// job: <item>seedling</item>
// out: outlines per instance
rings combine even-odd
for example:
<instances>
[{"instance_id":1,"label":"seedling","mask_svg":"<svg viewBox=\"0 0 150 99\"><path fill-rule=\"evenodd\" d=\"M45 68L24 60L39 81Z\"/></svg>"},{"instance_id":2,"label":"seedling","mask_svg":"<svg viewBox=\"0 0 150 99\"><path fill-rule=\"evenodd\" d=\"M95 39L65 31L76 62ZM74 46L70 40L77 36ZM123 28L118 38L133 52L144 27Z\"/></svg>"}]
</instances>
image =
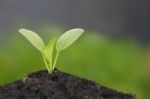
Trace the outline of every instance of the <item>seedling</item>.
<instances>
[{"instance_id":1,"label":"seedling","mask_svg":"<svg viewBox=\"0 0 150 99\"><path fill-rule=\"evenodd\" d=\"M66 32L57 39L56 37L53 37L45 47L45 45L43 41L39 35L32 31L25 29L19 29L19 32L32 44L35 48L41 52L45 65L49 73L51 73L54 69L56 65L56 63L58 59L58 57L61 51L65 50L67 48L71 45L83 34L84 30L80 28L74 28L76 29L72 29ZM53 61L54 46L56 49L56 54L54 59Z\"/></svg>"}]
</instances>

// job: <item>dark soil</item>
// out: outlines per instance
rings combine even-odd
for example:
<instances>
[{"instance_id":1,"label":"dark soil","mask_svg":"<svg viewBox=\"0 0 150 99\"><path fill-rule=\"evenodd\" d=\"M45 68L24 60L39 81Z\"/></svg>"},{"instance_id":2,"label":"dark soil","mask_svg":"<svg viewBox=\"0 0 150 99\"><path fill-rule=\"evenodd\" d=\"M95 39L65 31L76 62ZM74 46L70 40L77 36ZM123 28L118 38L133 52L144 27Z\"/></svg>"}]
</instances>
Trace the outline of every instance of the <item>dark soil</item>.
<instances>
[{"instance_id":1,"label":"dark soil","mask_svg":"<svg viewBox=\"0 0 150 99\"><path fill-rule=\"evenodd\" d=\"M99 85L93 81L91 81L74 76L71 75L66 73L61 72L57 70L54 70L52 74L47 74L49 73L45 70L37 72L33 73L32 73L25 77L24 79L16 81L16 82L8 84L4 86L0 86L0 99L136 99L135 95L118 92L114 90Z\"/></svg>"}]
</instances>

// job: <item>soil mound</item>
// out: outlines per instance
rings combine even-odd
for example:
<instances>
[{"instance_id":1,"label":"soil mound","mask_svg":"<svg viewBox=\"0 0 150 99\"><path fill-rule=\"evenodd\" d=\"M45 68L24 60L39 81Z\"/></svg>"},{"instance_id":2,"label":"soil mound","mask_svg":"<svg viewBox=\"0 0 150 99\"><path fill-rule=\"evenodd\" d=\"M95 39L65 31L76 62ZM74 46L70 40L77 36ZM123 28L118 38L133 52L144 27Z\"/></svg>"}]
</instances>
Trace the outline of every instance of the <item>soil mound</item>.
<instances>
[{"instance_id":1,"label":"soil mound","mask_svg":"<svg viewBox=\"0 0 150 99\"><path fill-rule=\"evenodd\" d=\"M30 74L23 79L21 80L16 81L12 83L8 84L4 86L0 86L0 99L136 99L136 97L134 95L125 93L118 92L114 90L107 88L98 84L93 81L91 81L81 78L65 73L58 71L60 70L55 69L52 73L53 74L50 74L45 70L40 71L33 73Z\"/></svg>"}]
</instances>

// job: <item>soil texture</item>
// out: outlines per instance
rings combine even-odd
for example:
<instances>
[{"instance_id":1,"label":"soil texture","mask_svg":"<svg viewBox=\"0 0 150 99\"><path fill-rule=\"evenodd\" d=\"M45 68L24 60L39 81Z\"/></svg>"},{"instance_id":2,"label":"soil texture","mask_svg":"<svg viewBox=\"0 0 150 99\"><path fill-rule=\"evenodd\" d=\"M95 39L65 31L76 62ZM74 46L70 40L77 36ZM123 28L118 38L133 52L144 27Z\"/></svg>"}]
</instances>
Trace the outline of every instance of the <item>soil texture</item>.
<instances>
[{"instance_id":1,"label":"soil texture","mask_svg":"<svg viewBox=\"0 0 150 99\"><path fill-rule=\"evenodd\" d=\"M64 73L56 69L50 74L45 70L39 71L28 75L24 78L21 80L16 81L12 83L2 86L0 86L0 99L136 99L136 97L134 95L126 93L119 92L103 86L92 81L81 78L71 75L67 73Z\"/></svg>"}]
</instances>

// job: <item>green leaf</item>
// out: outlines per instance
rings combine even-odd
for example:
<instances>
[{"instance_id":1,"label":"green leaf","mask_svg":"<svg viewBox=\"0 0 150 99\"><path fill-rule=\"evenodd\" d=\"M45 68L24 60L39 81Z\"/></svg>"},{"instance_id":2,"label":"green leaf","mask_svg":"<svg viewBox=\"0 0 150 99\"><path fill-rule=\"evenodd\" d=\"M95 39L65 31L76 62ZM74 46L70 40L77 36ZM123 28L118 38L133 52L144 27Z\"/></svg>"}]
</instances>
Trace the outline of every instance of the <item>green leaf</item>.
<instances>
[{"instance_id":1,"label":"green leaf","mask_svg":"<svg viewBox=\"0 0 150 99\"><path fill-rule=\"evenodd\" d=\"M43 47L44 49L45 45L43 41L40 37L40 36L35 33L35 32L25 29L20 29L19 31L29 42L30 40L30 43L34 46L41 52L43 52Z\"/></svg>"},{"instance_id":2,"label":"green leaf","mask_svg":"<svg viewBox=\"0 0 150 99\"><path fill-rule=\"evenodd\" d=\"M44 54L46 59L49 63L52 67L52 58L54 46L56 42L57 38L55 37L53 37L45 48L44 50Z\"/></svg>"},{"instance_id":3,"label":"green leaf","mask_svg":"<svg viewBox=\"0 0 150 99\"><path fill-rule=\"evenodd\" d=\"M56 46L57 51L61 51L65 49L71 45L83 34L84 30L80 28L74 28L76 29L72 29L64 33L58 40Z\"/></svg>"}]
</instances>

